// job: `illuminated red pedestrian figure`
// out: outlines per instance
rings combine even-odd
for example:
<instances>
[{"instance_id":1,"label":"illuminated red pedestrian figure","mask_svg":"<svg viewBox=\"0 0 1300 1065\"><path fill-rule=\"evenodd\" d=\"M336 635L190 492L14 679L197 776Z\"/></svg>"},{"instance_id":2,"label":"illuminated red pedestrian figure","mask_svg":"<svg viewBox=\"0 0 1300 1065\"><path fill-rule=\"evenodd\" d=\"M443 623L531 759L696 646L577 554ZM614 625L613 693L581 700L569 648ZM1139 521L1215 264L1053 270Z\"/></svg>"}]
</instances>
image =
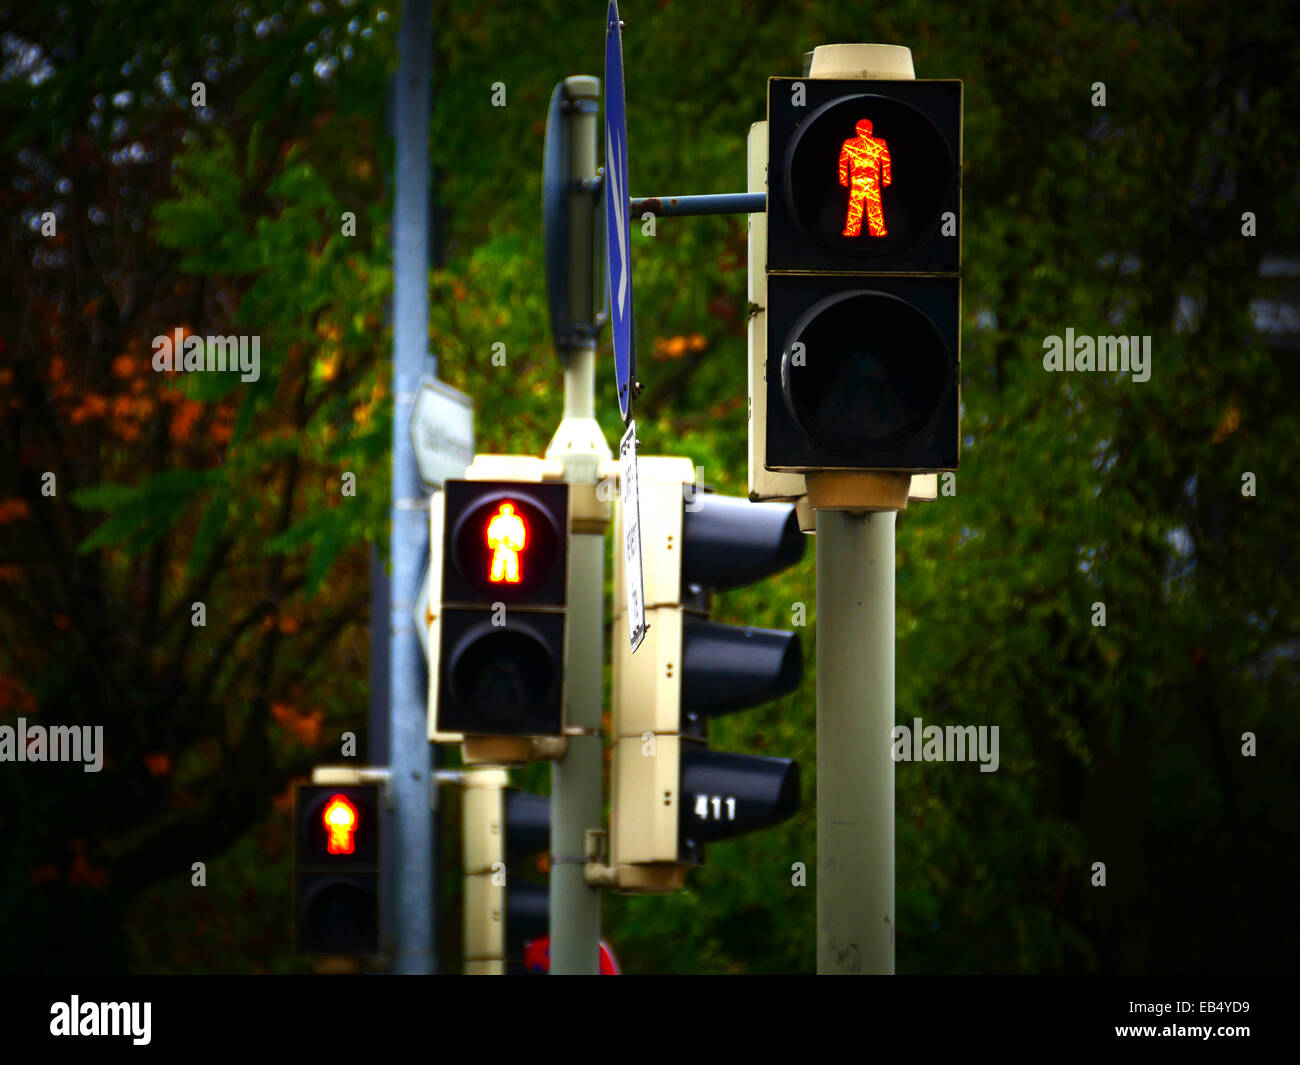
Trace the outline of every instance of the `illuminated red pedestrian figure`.
<instances>
[{"instance_id":1,"label":"illuminated red pedestrian figure","mask_svg":"<svg viewBox=\"0 0 1300 1065\"><path fill-rule=\"evenodd\" d=\"M492 552L489 579L492 583L519 583L521 579L519 564L519 553L526 547L527 533L525 524L516 513L513 503L503 502L487 526L487 543Z\"/></svg>"},{"instance_id":2,"label":"illuminated red pedestrian figure","mask_svg":"<svg viewBox=\"0 0 1300 1065\"><path fill-rule=\"evenodd\" d=\"M891 158L885 140L871 137L873 129L872 120L862 119L855 124L858 136L843 142L838 162L838 176L840 185L850 188L846 226L843 232L844 237L860 236L864 205L867 214L869 234L876 237L887 236L887 231L883 216L881 189L891 183Z\"/></svg>"}]
</instances>

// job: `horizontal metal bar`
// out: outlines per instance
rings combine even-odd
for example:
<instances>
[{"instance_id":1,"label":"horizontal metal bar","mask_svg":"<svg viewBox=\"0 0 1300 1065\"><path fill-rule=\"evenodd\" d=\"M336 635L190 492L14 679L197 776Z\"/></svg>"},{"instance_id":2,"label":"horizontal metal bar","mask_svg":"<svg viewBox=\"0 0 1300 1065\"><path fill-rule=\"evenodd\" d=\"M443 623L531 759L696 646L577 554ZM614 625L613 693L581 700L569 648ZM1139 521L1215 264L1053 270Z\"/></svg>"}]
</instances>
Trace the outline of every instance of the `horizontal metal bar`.
<instances>
[{"instance_id":1,"label":"horizontal metal bar","mask_svg":"<svg viewBox=\"0 0 1300 1065\"><path fill-rule=\"evenodd\" d=\"M636 198L631 200L631 213L635 218L649 211L657 216L671 216L763 213L766 209L766 193L760 192Z\"/></svg>"}]
</instances>

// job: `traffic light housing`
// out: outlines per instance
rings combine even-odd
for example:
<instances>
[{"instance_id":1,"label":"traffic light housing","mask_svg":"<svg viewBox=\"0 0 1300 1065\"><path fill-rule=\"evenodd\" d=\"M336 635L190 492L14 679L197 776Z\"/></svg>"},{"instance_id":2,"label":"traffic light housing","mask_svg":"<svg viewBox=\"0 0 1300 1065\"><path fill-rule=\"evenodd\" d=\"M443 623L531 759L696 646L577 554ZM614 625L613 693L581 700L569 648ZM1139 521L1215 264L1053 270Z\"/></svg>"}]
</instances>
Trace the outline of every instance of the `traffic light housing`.
<instances>
[{"instance_id":1,"label":"traffic light housing","mask_svg":"<svg viewBox=\"0 0 1300 1065\"><path fill-rule=\"evenodd\" d=\"M327 786L302 784L295 789L294 817L295 899L297 950L306 954L344 956L374 956L380 952L380 790L378 785Z\"/></svg>"},{"instance_id":2,"label":"traffic light housing","mask_svg":"<svg viewBox=\"0 0 1300 1065\"><path fill-rule=\"evenodd\" d=\"M431 566L429 634L430 668L430 738L459 739L463 736L561 736L563 726L569 531L569 488L566 483L522 480L449 480L431 502Z\"/></svg>"},{"instance_id":3,"label":"traffic light housing","mask_svg":"<svg viewBox=\"0 0 1300 1065\"><path fill-rule=\"evenodd\" d=\"M530 856L550 851L550 798L507 787L503 794L503 814L505 826L505 858L507 870L506 899L506 947L509 958L521 961L526 943L549 935L549 889L547 884L525 878L517 873Z\"/></svg>"},{"instance_id":4,"label":"traffic light housing","mask_svg":"<svg viewBox=\"0 0 1300 1065\"><path fill-rule=\"evenodd\" d=\"M704 492L694 485L694 467L687 459L646 457L639 459L640 511L647 633L634 653L628 639L621 552L616 552L612 722L614 735L610 854L616 884L625 891L671 891L682 886L686 867L704 863L706 844L777 824L799 808L799 769L792 760L708 750L708 719L775 699L796 689L802 674L802 650L796 633L709 621L711 591L742 586L782 570L800 560L805 545L792 504L759 504ZM616 505L616 542L622 542L622 502Z\"/></svg>"},{"instance_id":5,"label":"traffic light housing","mask_svg":"<svg viewBox=\"0 0 1300 1065\"><path fill-rule=\"evenodd\" d=\"M856 469L924 472L958 468L959 457L961 189L962 85L957 81L772 78L769 82L768 123L766 410L761 413L768 470L803 471Z\"/></svg>"},{"instance_id":6,"label":"traffic light housing","mask_svg":"<svg viewBox=\"0 0 1300 1065\"><path fill-rule=\"evenodd\" d=\"M505 971L507 958L521 967L526 943L549 935L549 893L547 885L517 875L529 855L549 850L550 834L549 797L530 794L508 786L508 774L503 767L485 765L466 768L463 793L464 943L465 971L472 974L498 974Z\"/></svg>"}]
</instances>

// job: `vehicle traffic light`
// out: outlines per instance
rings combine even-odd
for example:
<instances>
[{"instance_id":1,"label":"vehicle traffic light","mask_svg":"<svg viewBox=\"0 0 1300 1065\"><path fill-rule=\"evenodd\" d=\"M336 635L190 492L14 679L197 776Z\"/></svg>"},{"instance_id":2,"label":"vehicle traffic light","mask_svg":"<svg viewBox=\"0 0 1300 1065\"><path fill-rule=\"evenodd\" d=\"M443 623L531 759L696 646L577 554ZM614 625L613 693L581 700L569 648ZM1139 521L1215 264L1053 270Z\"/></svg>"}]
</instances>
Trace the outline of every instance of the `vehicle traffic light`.
<instances>
[{"instance_id":1,"label":"vehicle traffic light","mask_svg":"<svg viewBox=\"0 0 1300 1065\"><path fill-rule=\"evenodd\" d=\"M767 299L766 411L753 411L766 433L766 468L793 471L844 469L923 471L957 469L959 458L959 390L962 88L960 81L772 78L768 94Z\"/></svg>"},{"instance_id":2,"label":"vehicle traffic light","mask_svg":"<svg viewBox=\"0 0 1300 1065\"><path fill-rule=\"evenodd\" d=\"M379 785L331 786L301 785L296 788L294 809L295 903L298 951L321 955L375 955L379 953L380 827Z\"/></svg>"},{"instance_id":3,"label":"vehicle traffic light","mask_svg":"<svg viewBox=\"0 0 1300 1065\"><path fill-rule=\"evenodd\" d=\"M548 797L528 793L515 788L506 788L503 794L505 830L505 857L507 873L506 894L506 954L513 960L521 962L526 944L530 941L547 936L549 931L549 891L547 885L518 875L529 857L550 850L550 801Z\"/></svg>"},{"instance_id":4,"label":"vehicle traffic light","mask_svg":"<svg viewBox=\"0 0 1300 1065\"><path fill-rule=\"evenodd\" d=\"M431 502L432 514L431 579L429 630L431 738L470 736L560 736L563 729L569 515L569 489L566 483L519 480L450 480Z\"/></svg>"},{"instance_id":5,"label":"vehicle traffic light","mask_svg":"<svg viewBox=\"0 0 1300 1065\"><path fill-rule=\"evenodd\" d=\"M497 766L475 766L465 769L463 801L464 915L464 956L466 973L499 974L505 971L507 957L521 969L526 943L547 936L549 928L549 894L547 886L517 875L529 855L550 849L550 799L508 787L507 770Z\"/></svg>"},{"instance_id":6,"label":"vehicle traffic light","mask_svg":"<svg viewBox=\"0 0 1300 1065\"><path fill-rule=\"evenodd\" d=\"M703 492L694 483L694 468L689 459L644 457L639 460L640 512L647 633L636 653L629 647L621 552L616 552L612 722L614 738L610 855L618 887L635 891L668 891L683 886L685 867L704 863L706 844L771 826L793 815L799 807L799 770L789 759L708 750L707 720L793 692L802 676L801 646L795 633L709 621L711 591L744 586L795 564L805 548L793 505L760 503ZM616 542L622 542L623 516L621 500L616 504Z\"/></svg>"}]
</instances>

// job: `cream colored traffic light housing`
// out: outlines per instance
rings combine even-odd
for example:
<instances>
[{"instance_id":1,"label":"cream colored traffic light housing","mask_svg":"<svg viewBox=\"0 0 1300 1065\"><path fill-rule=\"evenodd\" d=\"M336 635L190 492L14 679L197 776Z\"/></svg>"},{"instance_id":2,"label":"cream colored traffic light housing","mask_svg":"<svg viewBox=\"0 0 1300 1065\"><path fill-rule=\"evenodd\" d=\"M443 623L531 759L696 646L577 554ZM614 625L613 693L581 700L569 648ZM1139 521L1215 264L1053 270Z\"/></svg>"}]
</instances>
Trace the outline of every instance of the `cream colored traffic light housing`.
<instances>
[{"instance_id":1,"label":"cream colored traffic light housing","mask_svg":"<svg viewBox=\"0 0 1300 1065\"><path fill-rule=\"evenodd\" d=\"M505 972L506 906L504 789L508 782L507 771L497 766L467 767L463 777L462 808L463 833L462 839L464 888L463 919L463 954L465 974L499 975Z\"/></svg>"},{"instance_id":2,"label":"cream colored traffic light housing","mask_svg":"<svg viewBox=\"0 0 1300 1065\"><path fill-rule=\"evenodd\" d=\"M686 866L679 862L679 844L681 739L680 728L683 619L681 576L684 507L693 494L696 467L688 458L648 456L638 459L639 515L647 631L639 648L633 653L629 642L625 597L624 552L615 550L614 580L612 793L610 823L610 866L614 885L623 891L653 893L674 891L684 886ZM624 543L624 515L620 496L615 508L615 545Z\"/></svg>"}]
</instances>

